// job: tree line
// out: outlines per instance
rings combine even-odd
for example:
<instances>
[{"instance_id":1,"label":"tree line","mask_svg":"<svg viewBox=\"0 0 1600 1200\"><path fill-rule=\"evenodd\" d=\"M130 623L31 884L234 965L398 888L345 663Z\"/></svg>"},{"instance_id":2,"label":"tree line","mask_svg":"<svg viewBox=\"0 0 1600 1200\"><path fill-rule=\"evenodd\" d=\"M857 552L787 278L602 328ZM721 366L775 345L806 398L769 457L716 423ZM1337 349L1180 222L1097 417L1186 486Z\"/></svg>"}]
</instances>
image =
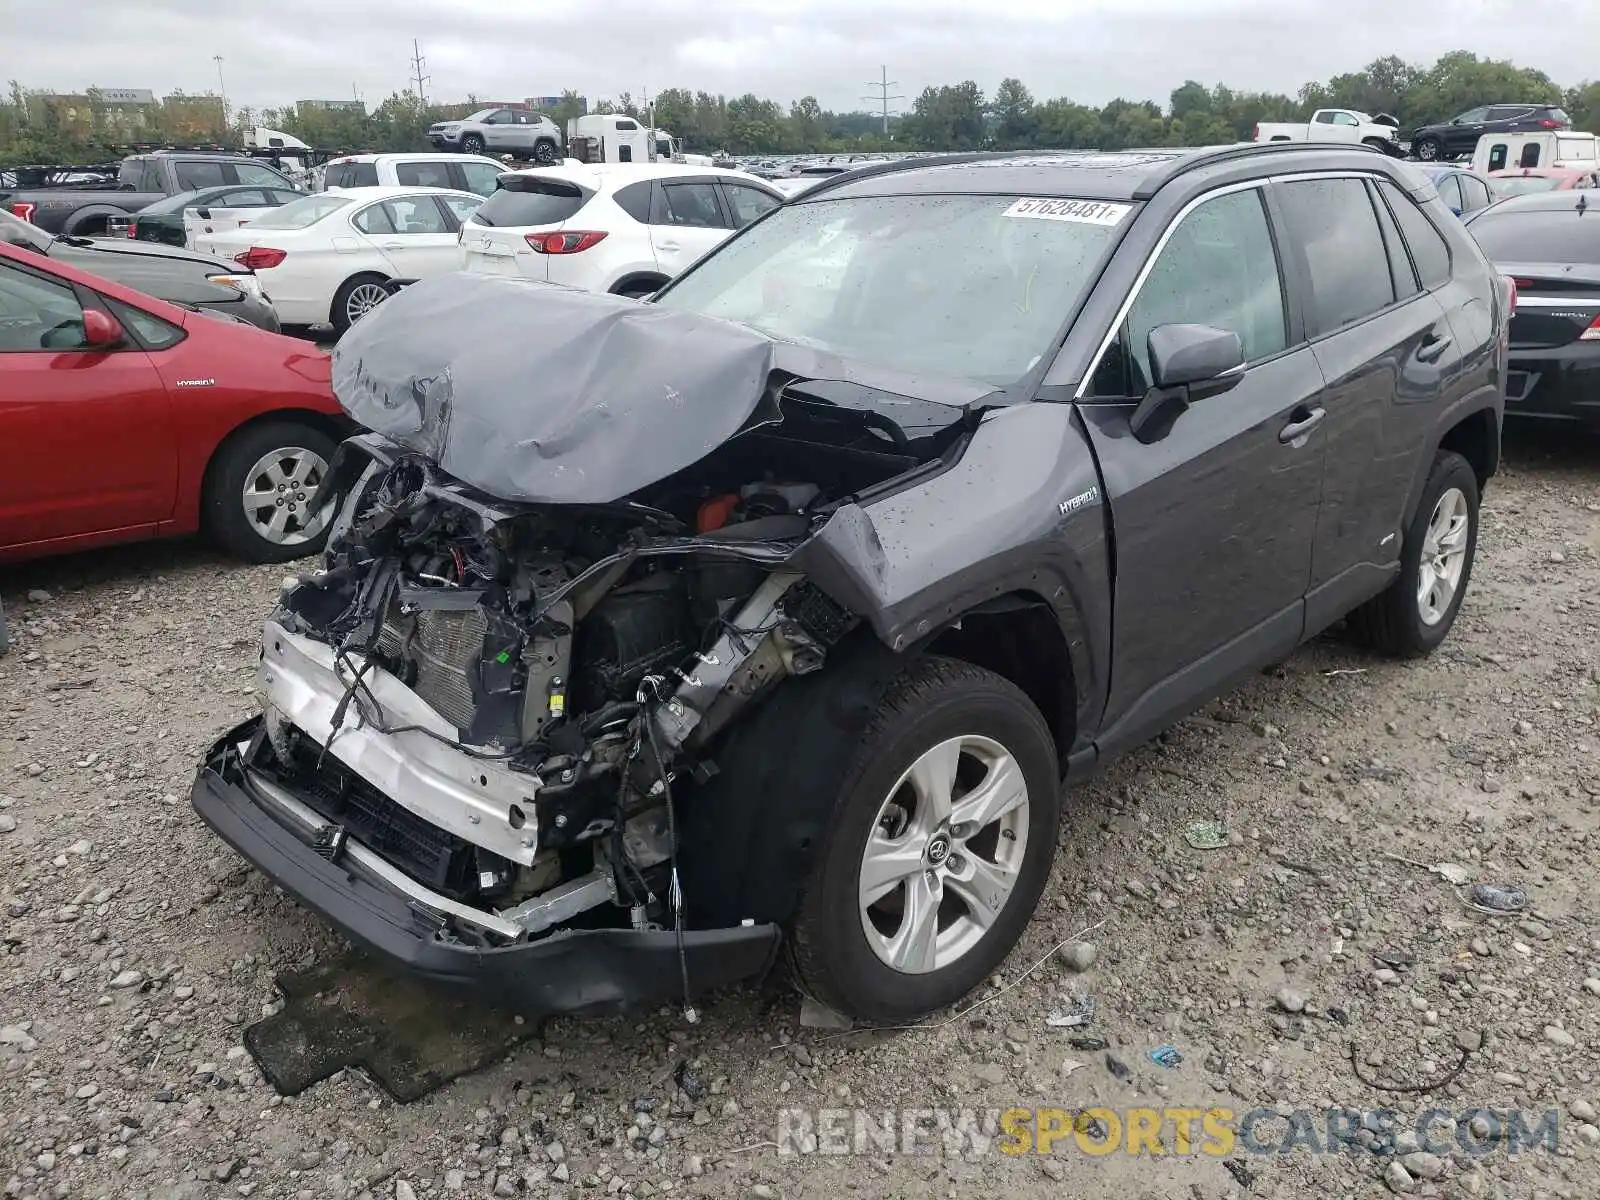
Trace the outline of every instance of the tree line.
<instances>
[{"instance_id":1,"label":"tree line","mask_svg":"<svg viewBox=\"0 0 1600 1200\"><path fill-rule=\"evenodd\" d=\"M1243 91L1189 80L1170 93L1165 107L1153 100L1114 99L1098 107L1059 97L1038 101L1020 80L1007 77L989 97L974 81L925 88L905 113L888 117L867 111L832 112L809 95L787 105L749 93L734 98L676 87L659 92L648 106L626 93L597 103L589 110L643 117L676 134L690 151L748 155L919 150L1126 148L1223 143L1250 139L1257 122L1304 120L1318 107L1345 107L1393 115L1403 131L1491 102L1560 103L1579 129L1600 131L1600 80L1563 88L1541 71L1454 50L1427 67L1386 56L1355 72L1304 85L1296 95ZM240 111L211 135L222 144L237 144L244 128L259 124L288 132L319 148L380 151L423 150L429 123L465 114L473 105L433 106L406 90L394 94L368 112L300 107ZM109 158L127 138L110 129L87 129L60 119L13 84L10 97L0 103L0 162L83 162ZM550 114L560 127L582 111L582 99L570 91ZM142 140L162 140L159 127L141 134Z\"/></svg>"}]
</instances>

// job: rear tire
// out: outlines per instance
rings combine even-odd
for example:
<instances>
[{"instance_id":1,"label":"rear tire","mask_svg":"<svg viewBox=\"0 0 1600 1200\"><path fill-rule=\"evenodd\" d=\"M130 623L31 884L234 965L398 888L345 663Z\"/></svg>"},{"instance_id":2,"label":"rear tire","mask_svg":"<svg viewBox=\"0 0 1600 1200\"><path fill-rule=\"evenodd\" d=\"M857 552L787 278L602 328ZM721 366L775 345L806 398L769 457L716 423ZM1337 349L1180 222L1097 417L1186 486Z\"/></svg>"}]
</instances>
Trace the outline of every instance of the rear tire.
<instances>
[{"instance_id":1,"label":"rear tire","mask_svg":"<svg viewBox=\"0 0 1600 1200\"><path fill-rule=\"evenodd\" d=\"M901 1024L956 1002L989 976L1016 944L1036 908L1054 856L1061 821L1054 739L1041 713L1013 683L964 661L929 656L910 663L889 685L852 749L826 836L785 944L789 962L801 990L835 1010L872 1023Z\"/></svg>"},{"instance_id":2,"label":"rear tire","mask_svg":"<svg viewBox=\"0 0 1600 1200\"><path fill-rule=\"evenodd\" d=\"M357 320L388 299L389 294L383 285L386 281L383 276L373 273L364 273L352 277L343 284L336 294L330 308L330 322L338 336L342 336Z\"/></svg>"},{"instance_id":3,"label":"rear tire","mask_svg":"<svg viewBox=\"0 0 1600 1200\"><path fill-rule=\"evenodd\" d=\"M1401 572L1385 591L1350 614L1350 629L1359 640L1381 653L1398 658L1416 658L1432 653L1449 635L1467 590L1475 555L1480 500L1476 473L1464 457L1451 451L1437 453L1403 544Z\"/></svg>"},{"instance_id":4,"label":"rear tire","mask_svg":"<svg viewBox=\"0 0 1600 1200\"><path fill-rule=\"evenodd\" d=\"M252 563L284 562L322 551L338 502L329 505L319 517L310 516L309 501L325 476L338 444L335 438L315 426L295 420L273 420L239 430L221 445L208 469L202 499L202 521L207 533L230 553Z\"/></svg>"}]
</instances>

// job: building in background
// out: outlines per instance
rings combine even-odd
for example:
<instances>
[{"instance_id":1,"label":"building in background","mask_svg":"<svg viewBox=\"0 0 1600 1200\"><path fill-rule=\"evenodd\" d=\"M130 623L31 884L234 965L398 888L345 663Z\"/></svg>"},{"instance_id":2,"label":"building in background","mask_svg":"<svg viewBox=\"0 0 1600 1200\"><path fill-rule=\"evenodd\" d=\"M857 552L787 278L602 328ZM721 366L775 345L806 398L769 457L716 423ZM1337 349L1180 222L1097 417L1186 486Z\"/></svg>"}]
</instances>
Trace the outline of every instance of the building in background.
<instances>
[{"instance_id":1,"label":"building in background","mask_svg":"<svg viewBox=\"0 0 1600 1200\"><path fill-rule=\"evenodd\" d=\"M154 131L159 125L160 106L152 89L91 88L82 94L33 92L26 95L30 121L58 128L62 133L81 138L98 134L129 138Z\"/></svg>"},{"instance_id":2,"label":"building in background","mask_svg":"<svg viewBox=\"0 0 1600 1200\"><path fill-rule=\"evenodd\" d=\"M526 100L527 106L533 109L547 111L559 109L568 102L568 96L559 94L552 96L530 97ZM573 115L581 116L590 113L587 98L582 96L576 96L571 98L576 110Z\"/></svg>"},{"instance_id":3,"label":"building in background","mask_svg":"<svg viewBox=\"0 0 1600 1200\"><path fill-rule=\"evenodd\" d=\"M336 112L352 112L365 116L366 110L364 102L358 99L348 99L344 100L300 100L296 102L296 109L302 112L312 110Z\"/></svg>"}]
</instances>

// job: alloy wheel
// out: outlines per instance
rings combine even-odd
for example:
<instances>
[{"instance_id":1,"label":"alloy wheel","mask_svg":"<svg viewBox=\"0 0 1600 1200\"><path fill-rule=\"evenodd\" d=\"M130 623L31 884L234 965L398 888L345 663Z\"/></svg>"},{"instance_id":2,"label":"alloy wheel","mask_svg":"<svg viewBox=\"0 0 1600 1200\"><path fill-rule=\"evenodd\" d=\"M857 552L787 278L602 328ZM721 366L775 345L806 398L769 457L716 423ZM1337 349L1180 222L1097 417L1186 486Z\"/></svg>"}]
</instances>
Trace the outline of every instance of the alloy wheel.
<instances>
[{"instance_id":1,"label":"alloy wheel","mask_svg":"<svg viewBox=\"0 0 1600 1200\"><path fill-rule=\"evenodd\" d=\"M1428 626L1437 625L1447 614L1460 586L1466 563L1466 552L1471 519L1467 499L1460 489L1452 487L1441 494L1434 508L1425 532L1418 573L1417 600L1421 621Z\"/></svg>"},{"instance_id":2,"label":"alloy wheel","mask_svg":"<svg viewBox=\"0 0 1600 1200\"><path fill-rule=\"evenodd\" d=\"M923 974L947 967L973 950L1000 916L1016 886L1026 852L1029 827L1028 789L1021 766L998 741L972 735L948 739L926 751L905 771L885 799L865 845L858 877L858 895L863 933L877 957L890 968L906 974Z\"/></svg>"},{"instance_id":3,"label":"alloy wheel","mask_svg":"<svg viewBox=\"0 0 1600 1200\"><path fill-rule=\"evenodd\" d=\"M242 497L246 518L253 530L264 540L274 545L289 546L304 544L319 536L333 512L333 503L326 504L321 511L312 512L310 503L328 470L328 463L321 455L307 448L290 446L275 450L261 457L247 473Z\"/></svg>"},{"instance_id":4,"label":"alloy wheel","mask_svg":"<svg viewBox=\"0 0 1600 1200\"><path fill-rule=\"evenodd\" d=\"M383 286L374 282L366 282L358 285L351 290L346 300L346 316L348 324L353 324L379 306L389 298L389 294Z\"/></svg>"}]
</instances>

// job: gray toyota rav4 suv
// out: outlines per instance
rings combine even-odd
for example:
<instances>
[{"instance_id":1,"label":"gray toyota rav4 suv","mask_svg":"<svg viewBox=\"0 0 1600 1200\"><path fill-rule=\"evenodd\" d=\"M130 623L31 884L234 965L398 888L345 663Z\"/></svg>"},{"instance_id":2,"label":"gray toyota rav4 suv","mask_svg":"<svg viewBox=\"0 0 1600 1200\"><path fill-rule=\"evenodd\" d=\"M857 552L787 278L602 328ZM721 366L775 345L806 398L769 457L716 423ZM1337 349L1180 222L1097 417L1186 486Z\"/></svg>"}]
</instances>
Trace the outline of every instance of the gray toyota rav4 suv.
<instances>
[{"instance_id":1,"label":"gray toyota rav4 suv","mask_svg":"<svg viewBox=\"0 0 1600 1200\"><path fill-rule=\"evenodd\" d=\"M323 489L341 507L321 566L287 582L262 641L263 712L208 752L192 794L201 817L267 875L359 942L425 975L531 1011L590 1011L698 994L786 961L803 990L865 1021L901 1022L951 1003L987 977L1020 936L1044 888L1073 781L1341 619L1381 653L1415 657L1440 645L1457 616L1472 573L1481 492L1498 464L1512 292L1426 182L1376 152L1304 144L1197 150L950 158L866 167L760 217L646 303L514 279L456 274L408 287L350 332L334 355L334 391L364 434L346 444Z\"/></svg>"}]
</instances>

